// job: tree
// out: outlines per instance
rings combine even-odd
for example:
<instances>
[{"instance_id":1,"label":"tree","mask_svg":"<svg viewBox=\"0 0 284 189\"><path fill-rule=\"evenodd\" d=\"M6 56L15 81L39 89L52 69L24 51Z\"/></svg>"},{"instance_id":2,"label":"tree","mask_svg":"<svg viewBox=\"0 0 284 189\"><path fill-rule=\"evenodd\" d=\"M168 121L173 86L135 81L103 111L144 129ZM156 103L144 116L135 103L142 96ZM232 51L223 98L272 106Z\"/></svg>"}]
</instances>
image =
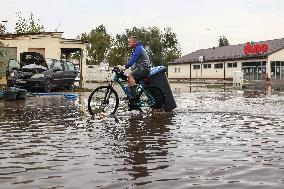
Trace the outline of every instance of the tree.
<instances>
[{"instance_id":1,"label":"tree","mask_svg":"<svg viewBox=\"0 0 284 189\"><path fill-rule=\"evenodd\" d=\"M230 45L228 39L226 37L222 36L221 35L218 41L219 43L219 47L226 46Z\"/></svg>"},{"instance_id":2,"label":"tree","mask_svg":"<svg viewBox=\"0 0 284 189\"><path fill-rule=\"evenodd\" d=\"M82 40L85 40L89 42L87 46L88 56L88 61L86 61L90 64L98 64L102 62L106 57L109 49L111 46L112 41L111 37L107 32L107 30L105 26L104 25L100 25L94 29L92 29L90 33L85 33L81 34L78 38Z\"/></svg>"},{"instance_id":3,"label":"tree","mask_svg":"<svg viewBox=\"0 0 284 189\"><path fill-rule=\"evenodd\" d=\"M162 32L158 27L140 28L134 27L131 29L126 29L124 34L117 35L115 40L114 47L110 52L108 59L110 65L115 65L119 62L118 64L125 64L131 52L126 50L127 44L127 36L136 36L141 43L143 44L149 55L149 57L153 66L163 65L167 66L167 63L181 56L180 47L177 40L176 34L172 32L171 28L165 28Z\"/></svg>"},{"instance_id":4,"label":"tree","mask_svg":"<svg viewBox=\"0 0 284 189\"><path fill-rule=\"evenodd\" d=\"M124 64L128 61L127 60L129 53L127 47L127 36L124 34L121 35L117 34L115 38L114 40L113 38L113 44L108 53L107 59L109 63L110 66L115 66Z\"/></svg>"},{"instance_id":5,"label":"tree","mask_svg":"<svg viewBox=\"0 0 284 189\"><path fill-rule=\"evenodd\" d=\"M0 57L3 57L6 52L4 50L0 50ZM4 47L4 45L0 40L0 47Z\"/></svg>"},{"instance_id":6,"label":"tree","mask_svg":"<svg viewBox=\"0 0 284 189\"><path fill-rule=\"evenodd\" d=\"M0 24L0 35L2 35L6 33L6 29L5 24L4 26L1 22Z\"/></svg>"},{"instance_id":7,"label":"tree","mask_svg":"<svg viewBox=\"0 0 284 189\"><path fill-rule=\"evenodd\" d=\"M20 12L18 12L17 15L18 19L16 23L15 32L16 34L25 33L37 33L44 32L44 27L35 21L33 17L33 13L30 13L30 16L28 20L22 17ZM38 19L37 21L39 22L40 20Z\"/></svg>"}]
</instances>

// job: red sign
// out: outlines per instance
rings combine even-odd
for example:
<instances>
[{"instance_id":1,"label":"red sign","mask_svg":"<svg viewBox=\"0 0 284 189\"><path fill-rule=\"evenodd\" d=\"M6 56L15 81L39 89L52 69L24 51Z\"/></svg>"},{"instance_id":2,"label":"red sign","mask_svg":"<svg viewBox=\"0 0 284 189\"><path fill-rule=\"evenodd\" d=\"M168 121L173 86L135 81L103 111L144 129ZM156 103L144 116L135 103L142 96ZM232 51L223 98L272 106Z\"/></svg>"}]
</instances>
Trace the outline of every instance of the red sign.
<instances>
[{"instance_id":1,"label":"red sign","mask_svg":"<svg viewBox=\"0 0 284 189\"><path fill-rule=\"evenodd\" d=\"M263 53L267 52L268 48L269 48L267 44L256 44L247 42L246 45L245 45L243 50L245 55L250 54L254 54Z\"/></svg>"}]
</instances>

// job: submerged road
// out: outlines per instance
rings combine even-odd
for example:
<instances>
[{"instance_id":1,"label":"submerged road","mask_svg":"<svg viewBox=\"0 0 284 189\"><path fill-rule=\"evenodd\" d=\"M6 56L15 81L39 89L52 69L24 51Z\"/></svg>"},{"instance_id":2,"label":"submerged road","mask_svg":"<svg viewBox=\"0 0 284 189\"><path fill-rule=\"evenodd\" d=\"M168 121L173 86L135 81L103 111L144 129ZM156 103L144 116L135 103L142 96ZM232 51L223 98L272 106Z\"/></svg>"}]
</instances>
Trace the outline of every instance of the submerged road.
<instances>
[{"instance_id":1,"label":"submerged road","mask_svg":"<svg viewBox=\"0 0 284 189\"><path fill-rule=\"evenodd\" d=\"M187 86L172 85L176 102L178 107L171 113L154 113L140 114L136 112L128 112L122 100L116 117L92 118L86 110L86 99L89 93L80 93L78 100L68 100L61 96L44 96L30 97L23 101L16 101L12 102L0 101L0 188L19 188L23 189L40 188L207 188L251 188L259 189L276 188L283 189L284 182L284 94L280 92L254 91L248 90L244 91L238 90L191 88Z\"/></svg>"}]
</instances>

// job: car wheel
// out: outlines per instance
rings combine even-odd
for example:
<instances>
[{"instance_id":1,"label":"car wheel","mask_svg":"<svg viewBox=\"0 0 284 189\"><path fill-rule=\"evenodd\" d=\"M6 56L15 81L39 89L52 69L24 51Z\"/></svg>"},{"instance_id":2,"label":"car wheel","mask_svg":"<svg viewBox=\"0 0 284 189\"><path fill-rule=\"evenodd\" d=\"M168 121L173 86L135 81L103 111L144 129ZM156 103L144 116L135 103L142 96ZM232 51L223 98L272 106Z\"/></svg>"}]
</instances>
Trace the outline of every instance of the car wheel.
<instances>
[{"instance_id":1,"label":"car wheel","mask_svg":"<svg viewBox=\"0 0 284 189\"><path fill-rule=\"evenodd\" d=\"M51 91L53 86L52 83L51 79L47 79L45 82L44 88L44 92L50 92Z\"/></svg>"}]
</instances>

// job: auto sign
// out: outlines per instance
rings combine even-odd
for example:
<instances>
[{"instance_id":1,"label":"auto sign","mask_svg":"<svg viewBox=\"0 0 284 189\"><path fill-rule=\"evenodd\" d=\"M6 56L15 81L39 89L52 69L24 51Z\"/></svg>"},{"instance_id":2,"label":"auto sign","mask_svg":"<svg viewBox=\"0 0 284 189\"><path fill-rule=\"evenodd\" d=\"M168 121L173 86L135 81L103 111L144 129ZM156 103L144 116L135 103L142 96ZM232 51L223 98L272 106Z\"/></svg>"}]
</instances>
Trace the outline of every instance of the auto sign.
<instances>
[{"instance_id":1,"label":"auto sign","mask_svg":"<svg viewBox=\"0 0 284 189\"><path fill-rule=\"evenodd\" d=\"M269 48L267 44L254 44L252 41L251 43L247 42L246 45L245 45L243 50L244 54L248 55L249 54L255 54L264 53L268 51L268 47Z\"/></svg>"}]
</instances>

